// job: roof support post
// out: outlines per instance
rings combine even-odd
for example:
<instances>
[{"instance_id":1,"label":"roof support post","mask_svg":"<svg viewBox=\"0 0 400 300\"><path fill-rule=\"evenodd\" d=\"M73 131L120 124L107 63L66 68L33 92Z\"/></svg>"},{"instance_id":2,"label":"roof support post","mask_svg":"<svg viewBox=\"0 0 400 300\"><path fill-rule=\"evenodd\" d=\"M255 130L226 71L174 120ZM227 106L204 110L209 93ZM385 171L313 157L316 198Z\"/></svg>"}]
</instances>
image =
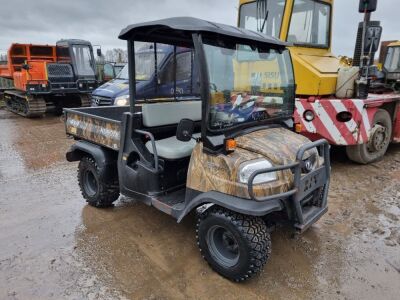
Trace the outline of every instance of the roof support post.
<instances>
[{"instance_id":1,"label":"roof support post","mask_svg":"<svg viewBox=\"0 0 400 300\"><path fill-rule=\"evenodd\" d=\"M135 113L136 90L136 85L135 58L135 50L134 41L130 39L127 44L128 50L128 65L129 87L130 111L132 114Z\"/></svg>"}]
</instances>

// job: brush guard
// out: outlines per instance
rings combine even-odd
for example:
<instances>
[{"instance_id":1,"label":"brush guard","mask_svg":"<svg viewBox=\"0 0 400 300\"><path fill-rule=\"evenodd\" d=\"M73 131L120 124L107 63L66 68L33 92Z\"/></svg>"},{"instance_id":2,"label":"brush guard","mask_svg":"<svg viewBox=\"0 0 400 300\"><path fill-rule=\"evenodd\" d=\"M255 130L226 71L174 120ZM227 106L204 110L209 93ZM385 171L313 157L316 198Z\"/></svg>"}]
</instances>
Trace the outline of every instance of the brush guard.
<instances>
[{"instance_id":1,"label":"brush guard","mask_svg":"<svg viewBox=\"0 0 400 300\"><path fill-rule=\"evenodd\" d=\"M320 218L324 214L327 212L327 199L330 177L330 170L329 143L324 139L306 144L299 149L296 156L296 161L291 164L264 169L256 171L250 176L248 183L248 191L251 199L262 202L265 201L289 199L289 203L295 216L295 228L303 232ZM294 176L294 180L292 189L286 192L266 197L257 197L254 192L254 180L257 175L279 171L290 170ZM302 173L305 166L303 159L305 152L314 148L318 148L319 158L323 158L323 164L306 174ZM306 205L311 202L313 205Z\"/></svg>"}]
</instances>

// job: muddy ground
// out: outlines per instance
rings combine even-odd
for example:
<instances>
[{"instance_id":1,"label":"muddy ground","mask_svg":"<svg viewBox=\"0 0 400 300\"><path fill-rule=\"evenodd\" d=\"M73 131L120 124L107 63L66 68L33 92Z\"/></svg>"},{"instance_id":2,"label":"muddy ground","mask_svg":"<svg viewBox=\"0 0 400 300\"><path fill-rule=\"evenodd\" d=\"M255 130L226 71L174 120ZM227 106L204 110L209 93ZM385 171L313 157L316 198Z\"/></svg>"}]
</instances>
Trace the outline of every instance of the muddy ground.
<instances>
[{"instance_id":1,"label":"muddy ground","mask_svg":"<svg viewBox=\"0 0 400 300\"><path fill-rule=\"evenodd\" d=\"M77 163L67 163L63 157L72 141L65 138L62 120L56 117L28 120L0 109L0 299L185 299L190 298L245 299L400 299L400 146L392 145L384 161L367 166L356 165L349 162L339 148L333 151L333 175L329 197L329 213L303 235L292 238L290 231L281 227L272 234L273 252L269 262L261 274L245 284L234 284L214 273L201 258L195 243L193 215L179 225L172 218L131 199L121 198L112 209L100 210L87 206L80 195L76 178Z\"/></svg>"}]
</instances>

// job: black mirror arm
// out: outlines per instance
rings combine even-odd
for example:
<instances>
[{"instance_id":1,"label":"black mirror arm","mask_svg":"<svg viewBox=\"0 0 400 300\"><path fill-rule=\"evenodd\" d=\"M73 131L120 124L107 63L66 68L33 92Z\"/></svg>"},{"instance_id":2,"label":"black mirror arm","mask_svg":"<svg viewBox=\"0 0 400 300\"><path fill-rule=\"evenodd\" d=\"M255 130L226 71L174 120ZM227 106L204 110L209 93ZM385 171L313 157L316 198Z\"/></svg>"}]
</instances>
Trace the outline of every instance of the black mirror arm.
<instances>
[{"instance_id":1,"label":"black mirror arm","mask_svg":"<svg viewBox=\"0 0 400 300\"><path fill-rule=\"evenodd\" d=\"M201 137L193 137L193 136L190 138L196 141L196 143L200 143L201 141Z\"/></svg>"}]
</instances>

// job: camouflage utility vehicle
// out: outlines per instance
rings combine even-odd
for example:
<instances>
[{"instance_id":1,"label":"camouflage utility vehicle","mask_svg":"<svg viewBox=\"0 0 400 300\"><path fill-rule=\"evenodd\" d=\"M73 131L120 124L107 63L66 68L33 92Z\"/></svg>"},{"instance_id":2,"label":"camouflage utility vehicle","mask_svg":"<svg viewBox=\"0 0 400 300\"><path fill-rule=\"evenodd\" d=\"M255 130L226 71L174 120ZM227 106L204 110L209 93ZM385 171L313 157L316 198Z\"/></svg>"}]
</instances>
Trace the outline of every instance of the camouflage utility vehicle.
<instances>
[{"instance_id":1,"label":"camouflage utility vehicle","mask_svg":"<svg viewBox=\"0 0 400 300\"><path fill-rule=\"evenodd\" d=\"M67 154L67 161L79 161L78 179L83 196L89 204L98 207L111 206L121 194L138 199L175 218L179 222L191 211L197 211L196 237L201 253L215 271L234 281L243 281L260 271L272 252L268 225L271 218L288 220L293 228L301 233L327 212L327 197L330 173L329 150L327 142L323 140L311 143L308 139L295 133L292 128L292 115L294 108L295 85L290 55L285 43L262 34L225 25L185 17L160 20L130 26L123 30L119 37L127 41L129 62L130 106L65 109L66 132L77 140ZM185 64L179 63L178 51L169 72L157 74L162 82L169 80L176 86L177 78L185 78L181 74L189 71L197 75L191 87L191 95L177 94L175 90L172 96L137 99L135 89L139 71L134 52L143 42L153 43L155 72L157 73L157 43L193 49L192 56L185 56Z\"/></svg>"}]
</instances>

